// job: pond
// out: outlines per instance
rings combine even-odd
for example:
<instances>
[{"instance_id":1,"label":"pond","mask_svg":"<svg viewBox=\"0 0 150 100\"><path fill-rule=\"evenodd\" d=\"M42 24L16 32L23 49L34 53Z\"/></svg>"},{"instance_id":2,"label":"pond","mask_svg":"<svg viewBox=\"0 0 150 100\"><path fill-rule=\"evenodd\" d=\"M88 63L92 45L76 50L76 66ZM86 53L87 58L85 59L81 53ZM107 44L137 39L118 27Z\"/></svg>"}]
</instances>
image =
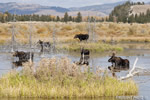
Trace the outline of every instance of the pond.
<instances>
[{"instance_id":1,"label":"pond","mask_svg":"<svg viewBox=\"0 0 150 100\"><path fill-rule=\"evenodd\" d=\"M136 69L144 72L140 74L133 77L132 79L138 84L139 88L139 92L138 96L131 97L133 96L125 97L121 97L111 98L113 100L149 100L150 98L149 92L150 92L150 55L150 50L148 49L127 49L123 52L119 53L116 55L126 59L129 59L130 63L130 67L131 69L133 65L136 58L138 57L138 61L136 65ZM110 59L111 52L105 52L103 53L91 53L90 56L90 61L91 71L96 71L97 68L106 69L108 69L108 65L109 66L112 64L108 62L109 57ZM15 68L12 64L12 60L16 59L17 58L12 59L12 54L7 51L8 50L1 49L0 54L0 75L1 77L4 73L5 74L10 71L10 70L16 68L14 69L20 70L21 68L22 67ZM64 52L60 52L56 54L53 54L46 52L45 53L41 55L38 50L35 50L34 62L38 62L41 58L46 57L50 58L51 57L67 57L71 59L73 61L71 62L78 61L79 61L80 57L80 53ZM122 71L116 73L117 77L119 77L127 75L128 71ZM1 100L9 100L6 98L1 98ZM108 100L110 100L110 98L103 98L103 99ZM15 98L11 100L20 100ZM35 99L37 100L44 100L42 99ZM29 99L22 99L25 100L31 100ZM35 100L34 99L30 99L33 100Z\"/></svg>"}]
</instances>

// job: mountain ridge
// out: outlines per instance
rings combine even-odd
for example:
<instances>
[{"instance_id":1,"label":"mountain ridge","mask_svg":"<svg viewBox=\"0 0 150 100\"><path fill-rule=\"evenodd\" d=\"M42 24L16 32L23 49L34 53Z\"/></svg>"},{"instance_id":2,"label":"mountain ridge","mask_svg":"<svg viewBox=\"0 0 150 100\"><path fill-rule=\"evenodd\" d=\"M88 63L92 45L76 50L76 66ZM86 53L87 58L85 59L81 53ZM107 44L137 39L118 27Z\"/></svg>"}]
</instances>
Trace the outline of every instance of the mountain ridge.
<instances>
[{"instance_id":1,"label":"mountain ridge","mask_svg":"<svg viewBox=\"0 0 150 100\"><path fill-rule=\"evenodd\" d=\"M126 1L122 1L122 2L111 3L107 4L94 5L81 7L76 7L66 8L54 6L45 6L38 4L24 4L13 2L4 3L0 3L0 12L4 12L8 11L9 13L21 15L22 14L36 14L43 15L41 14L45 15L49 14L57 16L57 15L59 16L63 16L65 12L67 12L73 16L75 16L74 12L83 12L83 16L86 15L86 16L89 15L85 13L90 12L91 12L92 15L105 16L109 15L109 14L113 9L116 6L120 4L122 4Z\"/></svg>"},{"instance_id":2,"label":"mountain ridge","mask_svg":"<svg viewBox=\"0 0 150 100\"><path fill-rule=\"evenodd\" d=\"M122 2L111 3L98 5L94 5L82 7L71 7L70 10L72 11L81 10L85 10L86 11L90 9L90 10L95 11L99 11L103 13L108 14L112 11L115 6L125 3L127 1L120 1ZM107 9L107 10L106 11L106 9Z\"/></svg>"}]
</instances>

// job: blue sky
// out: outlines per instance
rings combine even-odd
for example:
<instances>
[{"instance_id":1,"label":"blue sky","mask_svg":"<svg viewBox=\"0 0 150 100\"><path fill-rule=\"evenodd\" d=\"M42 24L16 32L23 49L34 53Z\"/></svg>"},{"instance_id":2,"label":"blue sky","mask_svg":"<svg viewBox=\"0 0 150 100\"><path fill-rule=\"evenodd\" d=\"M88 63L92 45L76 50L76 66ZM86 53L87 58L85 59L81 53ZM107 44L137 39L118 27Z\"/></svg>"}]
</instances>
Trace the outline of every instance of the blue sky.
<instances>
[{"instance_id":1,"label":"blue sky","mask_svg":"<svg viewBox=\"0 0 150 100\"><path fill-rule=\"evenodd\" d=\"M0 0L0 3L13 2L21 3L34 4L38 4L50 6L54 6L67 7L65 8L72 7L78 7L92 5L103 4L108 3L112 3L121 1L125 1L123 0ZM131 0L134 1L139 1L150 2L150 0Z\"/></svg>"}]
</instances>

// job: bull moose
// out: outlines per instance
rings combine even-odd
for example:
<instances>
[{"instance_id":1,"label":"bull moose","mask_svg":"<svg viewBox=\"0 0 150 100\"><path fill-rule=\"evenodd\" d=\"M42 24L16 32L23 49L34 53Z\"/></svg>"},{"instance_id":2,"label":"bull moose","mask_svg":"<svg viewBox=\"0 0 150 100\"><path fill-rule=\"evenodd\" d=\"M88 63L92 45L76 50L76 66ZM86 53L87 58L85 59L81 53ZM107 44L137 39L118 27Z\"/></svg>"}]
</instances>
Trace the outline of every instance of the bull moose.
<instances>
[{"instance_id":1,"label":"bull moose","mask_svg":"<svg viewBox=\"0 0 150 100\"><path fill-rule=\"evenodd\" d=\"M81 41L90 39L89 38L89 35L87 34L77 34L73 37L76 38L77 38Z\"/></svg>"},{"instance_id":2,"label":"bull moose","mask_svg":"<svg viewBox=\"0 0 150 100\"><path fill-rule=\"evenodd\" d=\"M111 68L112 67L115 69L121 69L119 70L124 69L129 69L130 65L129 67L130 63L128 59L123 59L120 57L116 57L114 52L111 57L108 61L109 62L113 63L112 64ZM110 67L109 68L110 70Z\"/></svg>"}]
</instances>

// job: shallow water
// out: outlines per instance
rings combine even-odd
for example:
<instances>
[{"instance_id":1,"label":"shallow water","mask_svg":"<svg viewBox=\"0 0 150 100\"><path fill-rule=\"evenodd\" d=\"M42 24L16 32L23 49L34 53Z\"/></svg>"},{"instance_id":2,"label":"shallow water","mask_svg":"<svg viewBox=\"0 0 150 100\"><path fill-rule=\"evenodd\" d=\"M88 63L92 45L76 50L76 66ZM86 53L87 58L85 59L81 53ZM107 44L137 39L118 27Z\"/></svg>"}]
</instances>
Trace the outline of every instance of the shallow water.
<instances>
[{"instance_id":1,"label":"shallow water","mask_svg":"<svg viewBox=\"0 0 150 100\"><path fill-rule=\"evenodd\" d=\"M144 73L134 76L133 79L138 84L139 88L139 92L138 96L131 97L124 96L126 97L108 98L100 98L103 100L140 100L150 100L149 92L150 92L150 55L150 50L134 49L129 49L125 51L127 52L117 53L117 56L119 56L126 59L129 59L130 63L131 68L132 67L135 60L138 56L139 59L136 65L137 69L142 70ZM111 52L107 52L105 53L91 53L90 57L90 61L91 71L96 71L96 68L107 69L109 68L106 68L112 64L108 62L108 60L110 57ZM4 50L2 50L0 54L0 76L1 76L6 73L10 71L10 70L14 68L14 66L12 66L12 62L13 60L17 60L17 58L12 59L12 54L7 52ZM40 54L38 50L35 52L34 61L34 62L38 62L41 58L46 57L50 58L55 56L56 57L67 57L73 60L72 61L72 62L77 61L79 61L80 57L80 53L76 53L62 52L56 53L58 54L45 53L41 55ZM116 73L117 77L119 77L127 75L128 71L121 71L123 72L118 72ZM6 98L0 98L0 100L9 100ZM15 99L16 98L12 99L8 99L11 100L21 100L19 99ZM44 99L39 99L35 98L37 100L46 100ZM17 69L17 70L22 68L20 67L15 69ZM21 99L23 100L30 100L30 99ZM31 100L34 100L34 98L31 99ZM80 99L78 100L82 100L84 99Z\"/></svg>"}]
</instances>

